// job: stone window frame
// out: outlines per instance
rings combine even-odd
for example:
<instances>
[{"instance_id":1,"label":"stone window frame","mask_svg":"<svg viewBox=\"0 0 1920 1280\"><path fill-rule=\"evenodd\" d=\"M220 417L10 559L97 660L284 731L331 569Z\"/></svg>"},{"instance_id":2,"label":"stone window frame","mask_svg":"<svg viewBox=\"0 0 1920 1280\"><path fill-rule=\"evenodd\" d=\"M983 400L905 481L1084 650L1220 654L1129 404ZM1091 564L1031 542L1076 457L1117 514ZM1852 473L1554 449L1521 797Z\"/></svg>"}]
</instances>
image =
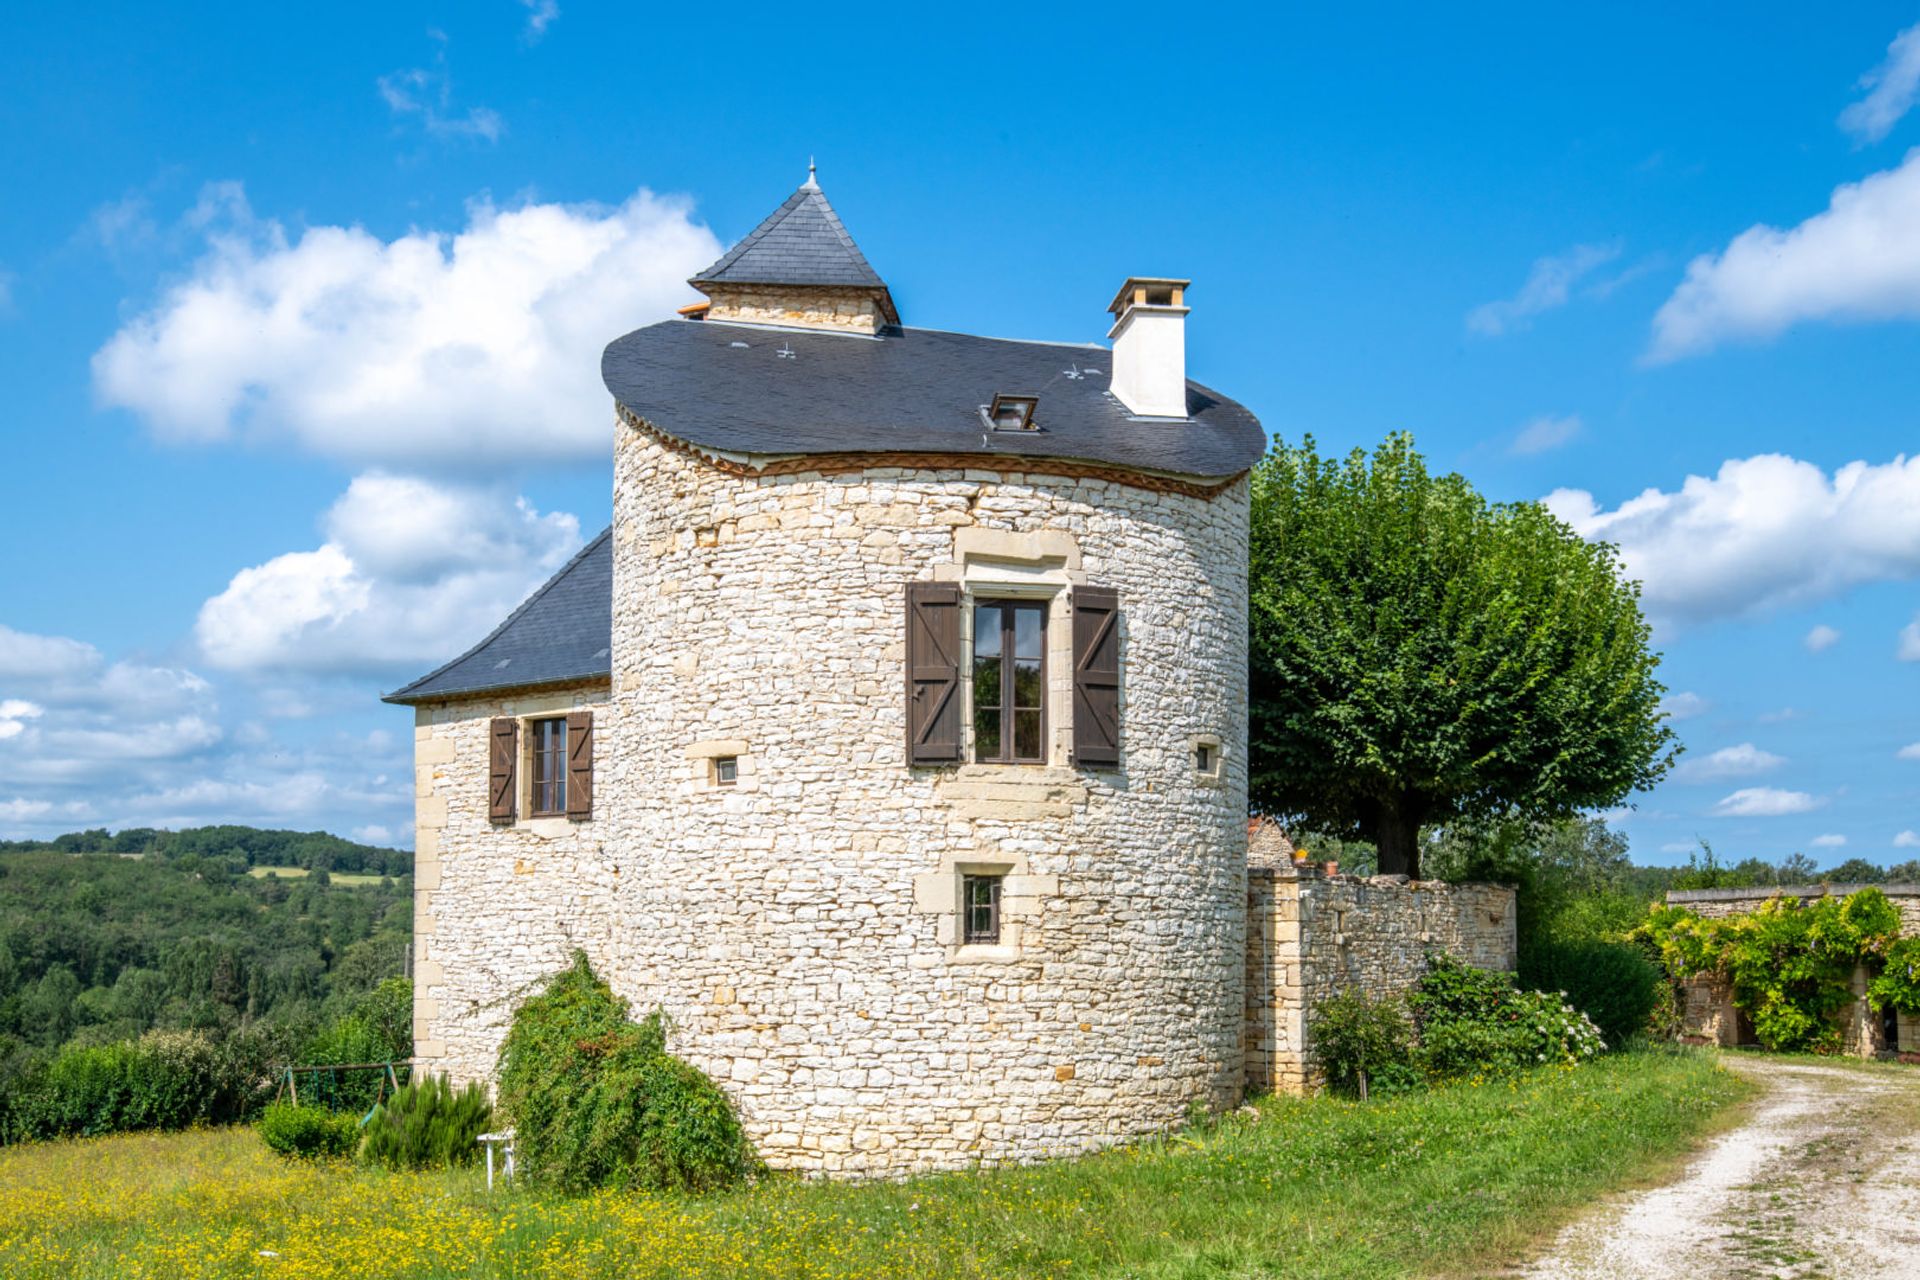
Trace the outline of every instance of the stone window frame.
<instances>
[{"instance_id":1,"label":"stone window frame","mask_svg":"<svg viewBox=\"0 0 1920 1280\"><path fill-rule=\"evenodd\" d=\"M1220 735L1209 733L1194 733L1188 737L1188 757L1192 770L1193 780L1196 786L1218 788L1225 786L1227 751L1226 745ZM1212 756L1212 768L1203 770L1199 763L1199 754L1202 748L1206 748Z\"/></svg>"},{"instance_id":2,"label":"stone window frame","mask_svg":"<svg viewBox=\"0 0 1920 1280\"><path fill-rule=\"evenodd\" d=\"M715 738L697 741L689 745L685 753L688 763L684 781L689 790L697 792L711 792L723 795L754 792L759 789L758 771L748 740L733 738ZM729 758L735 761L735 779L731 782L721 782L716 761Z\"/></svg>"},{"instance_id":3,"label":"stone window frame","mask_svg":"<svg viewBox=\"0 0 1920 1280\"><path fill-rule=\"evenodd\" d=\"M1058 876L1032 874L1024 854L995 857L958 857L950 854L943 857L939 868L913 877L913 913L934 916L936 937L949 964L1010 964L1022 960L1024 926L1039 919L1045 900L1059 894ZM962 915L964 879L971 876L994 876L1000 879L999 936L998 943L967 943Z\"/></svg>"}]
</instances>

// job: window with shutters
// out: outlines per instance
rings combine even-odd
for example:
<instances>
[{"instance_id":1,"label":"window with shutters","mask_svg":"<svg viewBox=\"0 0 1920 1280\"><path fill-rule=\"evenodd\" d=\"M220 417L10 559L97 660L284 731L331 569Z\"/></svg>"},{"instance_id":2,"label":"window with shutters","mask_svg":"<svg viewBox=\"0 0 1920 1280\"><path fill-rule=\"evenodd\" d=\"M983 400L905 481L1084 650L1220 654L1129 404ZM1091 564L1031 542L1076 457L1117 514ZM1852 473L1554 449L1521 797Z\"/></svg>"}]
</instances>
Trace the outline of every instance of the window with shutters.
<instances>
[{"instance_id":1,"label":"window with shutters","mask_svg":"<svg viewBox=\"0 0 1920 1280\"><path fill-rule=\"evenodd\" d=\"M1045 700L1046 600L977 600L973 607L973 644L971 662L974 757L979 762L1016 763L1045 763Z\"/></svg>"},{"instance_id":2,"label":"window with shutters","mask_svg":"<svg viewBox=\"0 0 1920 1280\"><path fill-rule=\"evenodd\" d=\"M529 721L529 756L531 787L530 816L564 816L567 812L567 776L568 772L567 721L563 716Z\"/></svg>"}]
</instances>

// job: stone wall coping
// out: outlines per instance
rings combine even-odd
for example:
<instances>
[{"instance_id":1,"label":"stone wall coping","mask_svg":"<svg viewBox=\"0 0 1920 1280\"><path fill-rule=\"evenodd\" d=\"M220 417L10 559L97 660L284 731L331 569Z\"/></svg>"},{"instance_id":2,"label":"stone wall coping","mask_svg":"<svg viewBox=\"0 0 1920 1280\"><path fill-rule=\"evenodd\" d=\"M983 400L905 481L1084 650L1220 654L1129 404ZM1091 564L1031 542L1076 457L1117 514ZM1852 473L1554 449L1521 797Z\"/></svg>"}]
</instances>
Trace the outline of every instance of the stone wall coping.
<instances>
[{"instance_id":1,"label":"stone wall coping","mask_svg":"<svg viewBox=\"0 0 1920 1280\"><path fill-rule=\"evenodd\" d=\"M1670 904L1746 901L1763 901L1776 896L1790 896L1802 898L1815 898L1829 895L1844 896L1866 888L1877 888L1889 897L1920 897L1920 884L1912 883L1870 885L1866 884L1822 884L1800 886L1764 886L1666 891L1665 900Z\"/></svg>"},{"instance_id":2,"label":"stone wall coping","mask_svg":"<svg viewBox=\"0 0 1920 1280\"><path fill-rule=\"evenodd\" d=\"M1249 879L1292 880L1317 880L1332 883L1408 888L1419 890L1443 890L1455 888L1486 887L1512 890L1515 886L1493 882L1450 882L1432 879L1414 880L1402 874L1363 876L1345 873L1328 873L1324 862L1307 862L1288 865L1248 865ZM1920 886L1915 886L1915 892L1920 894Z\"/></svg>"}]
</instances>

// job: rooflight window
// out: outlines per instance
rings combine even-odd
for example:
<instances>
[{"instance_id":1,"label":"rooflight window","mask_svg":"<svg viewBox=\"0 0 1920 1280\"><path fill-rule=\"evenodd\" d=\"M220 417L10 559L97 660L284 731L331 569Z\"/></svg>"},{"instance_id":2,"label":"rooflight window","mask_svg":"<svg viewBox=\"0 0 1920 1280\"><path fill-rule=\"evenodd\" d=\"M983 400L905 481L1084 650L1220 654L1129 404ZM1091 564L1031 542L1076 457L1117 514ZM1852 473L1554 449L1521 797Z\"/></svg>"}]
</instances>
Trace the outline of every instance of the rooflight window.
<instances>
[{"instance_id":1,"label":"rooflight window","mask_svg":"<svg viewBox=\"0 0 1920 1280\"><path fill-rule=\"evenodd\" d=\"M1033 416L1037 406L1037 396L996 394L987 415L994 429L1005 431L1028 431L1037 429L1033 421Z\"/></svg>"}]
</instances>

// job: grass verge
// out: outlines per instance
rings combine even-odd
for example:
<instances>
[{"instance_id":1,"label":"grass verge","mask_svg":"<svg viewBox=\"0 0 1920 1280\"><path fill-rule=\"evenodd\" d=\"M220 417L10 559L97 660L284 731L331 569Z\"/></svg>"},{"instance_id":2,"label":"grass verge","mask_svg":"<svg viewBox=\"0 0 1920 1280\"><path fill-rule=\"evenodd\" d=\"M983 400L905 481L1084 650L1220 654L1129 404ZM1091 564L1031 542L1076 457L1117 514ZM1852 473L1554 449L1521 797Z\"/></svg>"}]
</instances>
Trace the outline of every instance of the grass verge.
<instances>
[{"instance_id":1,"label":"grass verge","mask_svg":"<svg viewBox=\"0 0 1920 1280\"><path fill-rule=\"evenodd\" d=\"M281 1161L245 1129L105 1138L0 1151L0 1273L12 1277L697 1277L866 1277L1193 1276L1382 1277L1433 1274L1503 1257L1606 1190L1669 1162L1753 1088L1703 1053L1623 1052L1586 1066L1360 1104L1330 1098L1261 1100L1258 1119L1234 1118L1120 1151L1024 1168L854 1185L772 1180L745 1191L702 1198L607 1193L575 1198L515 1190L488 1197L477 1173L399 1174Z\"/></svg>"}]
</instances>

